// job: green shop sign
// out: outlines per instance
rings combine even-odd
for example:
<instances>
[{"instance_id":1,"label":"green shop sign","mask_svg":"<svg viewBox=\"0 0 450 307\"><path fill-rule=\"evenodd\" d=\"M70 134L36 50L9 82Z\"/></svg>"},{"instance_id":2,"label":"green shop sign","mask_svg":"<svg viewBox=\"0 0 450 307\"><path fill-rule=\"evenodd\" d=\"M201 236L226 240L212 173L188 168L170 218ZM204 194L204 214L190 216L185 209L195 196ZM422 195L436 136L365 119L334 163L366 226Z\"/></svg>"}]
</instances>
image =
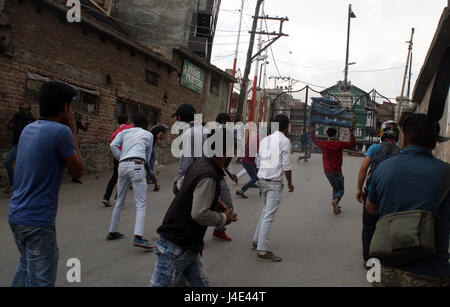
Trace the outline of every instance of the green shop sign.
<instances>
[{"instance_id":1,"label":"green shop sign","mask_svg":"<svg viewBox=\"0 0 450 307\"><path fill-rule=\"evenodd\" d=\"M181 85L186 87L200 94L202 94L203 90L203 86L205 77L205 72L201 69L190 62L186 60L184 62L182 74L181 79Z\"/></svg>"}]
</instances>

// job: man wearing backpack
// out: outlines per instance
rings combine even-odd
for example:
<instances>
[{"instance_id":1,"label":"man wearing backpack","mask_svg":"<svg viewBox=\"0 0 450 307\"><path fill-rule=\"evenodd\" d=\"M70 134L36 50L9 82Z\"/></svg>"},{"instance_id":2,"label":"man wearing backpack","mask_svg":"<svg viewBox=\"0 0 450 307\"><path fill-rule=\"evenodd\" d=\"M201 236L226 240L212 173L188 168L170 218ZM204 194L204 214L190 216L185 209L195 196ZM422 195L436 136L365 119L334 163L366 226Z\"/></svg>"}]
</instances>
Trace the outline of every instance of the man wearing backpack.
<instances>
[{"instance_id":1,"label":"man wearing backpack","mask_svg":"<svg viewBox=\"0 0 450 307\"><path fill-rule=\"evenodd\" d=\"M365 209L365 201L370 189L370 178L381 162L399 154L401 149L395 145L399 139L400 131L397 122L391 120L383 123L380 130L380 136L382 143L372 145L367 152L359 172L356 197L357 201L363 204L363 218L362 239L364 264L366 264L369 259L369 250L370 244L375 228L378 217L369 214ZM366 181L366 187L363 192L363 185ZM368 171L369 169L369 174L367 177Z\"/></svg>"},{"instance_id":2,"label":"man wearing backpack","mask_svg":"<svg viewBox=\"0 0 450 307\"><path fill-rule=\"evenodd\" d=\"M439 125L429 121L428 116L424 114L404 113L400 122L403 134L404 149L400 154L381 163L370 179L371 189L366 202L366 209L370 215L379 215L379 220L371 245L370 254L375 254L374 250L388 240L389 246L382 251L385 254L402 252L402 259L398 258L396 262L401 260L404 264L386 266L388 258L381 258L381 282L373 286L435 286L450 287L449 239L450 219L450 198L448 191L450 184L449 164L434 157L431 151L436 147L436 143L449 140L439 136ZM417 239L418 234L424 234L421 223L410 213L434 215L429 240ZM399 212L409 219L401 219L402 215L397 214L392 220L398 221L396 225L392 224L387 238L379 231L378 235L385 241L376 239L378 229L385 230L385 225L379 222ZM425 256L417 254L416 250L423 251L425 246L433 245L433 251ZM398 238L398 233L407 230L407 239L403 236ZM393 250L391 246L398 246L402 248Z\"/></svg>"}]
</instances>

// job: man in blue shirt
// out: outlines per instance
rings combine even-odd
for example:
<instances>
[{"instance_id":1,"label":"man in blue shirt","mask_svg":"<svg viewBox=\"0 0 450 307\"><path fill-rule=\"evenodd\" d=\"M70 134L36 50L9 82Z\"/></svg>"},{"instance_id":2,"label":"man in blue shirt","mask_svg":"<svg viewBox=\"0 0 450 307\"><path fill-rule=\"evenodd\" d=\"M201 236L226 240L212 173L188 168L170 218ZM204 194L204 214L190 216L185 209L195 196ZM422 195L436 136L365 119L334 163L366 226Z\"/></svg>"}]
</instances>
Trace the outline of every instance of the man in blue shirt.
<instances>
[{"instance_id":1,"label":"man in blue shirt","mask_svg":"<svg viewBox=\"0 0 450 307\"><path fill-rule=\"evenodd\" d=\"M448 164L434 157L431 150L435 148L436 142L444 140L438 135L439 129L437 124L429 124L427 115L421 114L405 113L400 123L403 133L403 141L405 149L397 156L382 162L373 175L371 181L371 188L366 204L366 208L369 213L381 217L393 213L414 210L425 210L436 213L435 241L437 253L433 256L415 263L406 266L395 268L387 267L382 264L381 281L381 286L450 286L449 240L450 218L450 198L448 194L439 208L439 197L443 188Z\"/></svg>"},{"instance_id":2,"label":"man in blue shirt","mask_svg":"<svg viewBox=\"0 0 450 307\"><path fill-rule=\"evenodd\" d=\"M82 161L77 143L75 119L70 107L71 103L77 92L71 87L63 83L53 81L44 84L41 88L39 93L40 119L24 128L19 141L15 177L15 187L13 195L10 201L9 221L20 256L20 263L13 282L11 286L28 286L26 287L54 286L56 278L58 259L58 251L56 239L55 222L58 204L58 195L66 164L71 175L76 179L82 176Z\"/></svg>"},{"instance_id":3,"label":"man in blue shirt","mask_svg":"<svg viewBox=\"0 0 450 307\"><path fill-rule=\"evenodd\" d=\"M395 121L390 120L383 123L380 130L381 144L372 144L366 154L366 156L361 166L358 178L356 199L363 205L363 222L362 235L363 255L364 265L366 268L366 264L369 259L369 253L370 245L378 218L377 216L370 215L365 208L365 201L370 189L370 180L371 176L382 161L390 158L399 154L401 150L395 145L399 140L400 131L398 125ZM363 185L366 181L366 188L363 192ZM367 174L370 167L369 176Z\"/></svg>"}]
</instances>

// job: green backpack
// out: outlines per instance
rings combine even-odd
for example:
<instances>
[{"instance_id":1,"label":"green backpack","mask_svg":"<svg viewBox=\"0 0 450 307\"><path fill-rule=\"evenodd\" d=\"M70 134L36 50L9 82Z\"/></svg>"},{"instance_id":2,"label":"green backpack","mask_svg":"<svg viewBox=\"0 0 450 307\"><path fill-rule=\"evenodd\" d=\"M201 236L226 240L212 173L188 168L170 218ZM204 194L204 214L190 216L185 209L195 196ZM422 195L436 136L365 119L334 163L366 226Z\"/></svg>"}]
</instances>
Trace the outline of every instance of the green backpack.
<instances>
[{"instance_id":1,"label":"green backpack","mask_svg":"<svg viewBox=\"0 0 450 307\"><path fill-rule=\"evenodd\" d=\"M371 242L369 254L370 257L379 259L382 264L395 267L407 265L430 257L436 254L435 239L435 215L432 211L418 210L405 211L389 214L381 218L376 225L376 229ZM443 187L439 199L439 206L437 212L444 201L450 190L450 167L447 163L447 169Z\"/></svg>"}]
</instances>

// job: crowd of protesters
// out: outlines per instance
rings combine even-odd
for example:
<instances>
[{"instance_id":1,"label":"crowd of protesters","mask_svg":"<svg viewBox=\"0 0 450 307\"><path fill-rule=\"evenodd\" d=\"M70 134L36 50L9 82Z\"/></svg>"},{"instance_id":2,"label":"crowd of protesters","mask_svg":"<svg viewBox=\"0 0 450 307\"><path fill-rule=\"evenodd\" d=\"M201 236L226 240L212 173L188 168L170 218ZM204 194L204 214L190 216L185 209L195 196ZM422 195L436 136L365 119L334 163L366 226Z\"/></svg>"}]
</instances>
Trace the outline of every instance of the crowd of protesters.
<instances>
[{"instance_id":1,"label":"crowd of protesters","mask_svg":"<svg viewBox=\"0 0 450 307\"><path fill-rule=\"evenodd\" d=\"M246 140L246 135L239 135L227 126L231 119L228 114L222 113L217 116L217 126L212 129L195 123L196 109L188 103L177 108L173 115L179 123L180 156L177 173L173 181L172 190L174 195L158 230L159 238L155 246L144 238L147 203L147 184L154 184L154 191L160 190L155 171L155 147L166 135L169 127L159 123L150 128L147 117L139 113L132 116L132 124L128 124L128 116L118 116L119 127L110 137L110 147L113 157L113 173L101 202L107 207L112 207L111 197L117 184L117 195L109 229L106 239L111 241L126 238L118 230L121 212L128 192L132 188L136 205L136 215L133 246L155 251L157 259L150 283L153 287L184 285L199 287L209 286L202 257L204 237L208 227L214 227L213 236L218 239L232 241L225 227L238 221L226 176L237 184L238 178L231 169L230 162L236 155L236 147L227 146L230 139L234 145L237 139ZM362 204L362 244L364 264L375 255L380 255L382 269L381 286L416 285L450 286L449 241L450 217L450 172L448 164L435 158L432 153L437 143L448 140L439 136L440 127L423 114L404 113L400 122L388 121L381 128L381 143L373 145L367 151L358 176L356 200ZM83 166L77 136L79 129L88 130L71 110L71 103L77 93L73 88L61 82L52 81L44 83L39 93L40 118L34 119L28 106L20 106L19 111L8 124L8 129L14 129L13 145L5 163L10 183L5 192L12 194L8 219L20 257L20 262L12 286L51 286L55 284L58 259L55 224L58 205L58 195L66 166L75 183L81 178ZM250 130L242 163L251 180L235 193L242 198L248 198L245 191L259 183L262 209L249 249L256 250L256 261L277 262L283 260L269 248L269 234L281 202L285 177L289 194L294 192L291 159L291 142L288 137L289 119L284 115L276 115L271 122L275 127L268 136L262 137L267 132ZM343 150L355 148L355 137L350 127L350 141L336 141L337 129L327 128L328 141L315 138L316 126L311 126L303 138L306 162L311 158L312 143L322 149L323 168L332 188L331 206L335 215L342 214L340 203L344 194L344 177L342 172ZM400 224L406 229L419 227L411 224L415 216L403 219L404 212L419 215L431 211L433 220L433 236L415 246L420 252L403 251L409 243L393 242L402 246L401 255L382 250L386 218L393 232L398 230L395 225ZM217 141L211 144L212 155L203 152L204 147L211 138ZM396 145L400 140L402 134L403 151ZM12 164L16 159L16 171L12 171ZM398 265L392 265L393 257Z\"/></svg>"}]
</instances>

